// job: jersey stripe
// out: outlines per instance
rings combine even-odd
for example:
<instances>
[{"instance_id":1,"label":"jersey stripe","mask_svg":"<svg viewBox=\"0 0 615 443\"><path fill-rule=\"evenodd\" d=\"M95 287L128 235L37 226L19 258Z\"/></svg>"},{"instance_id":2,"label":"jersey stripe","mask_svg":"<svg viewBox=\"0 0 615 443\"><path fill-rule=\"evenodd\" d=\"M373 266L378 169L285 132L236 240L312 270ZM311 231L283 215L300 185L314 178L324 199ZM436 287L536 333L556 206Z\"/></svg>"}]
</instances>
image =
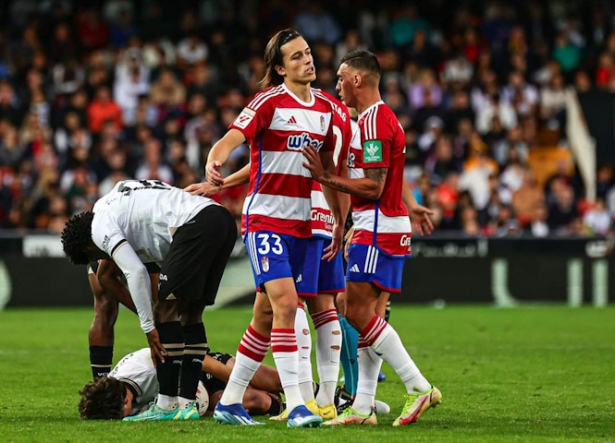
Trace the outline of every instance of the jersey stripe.
<instances>
[{"instance_id":1,"label":"jersey stripe","mask_svg":"<svg viewBox=\"0 0 615 443\"><path fill-rule=\"evenodd\" d=\"M270 99L275 96L284 93L284 90L281 85L257 95L247 106L249 109L256 110L264 104Z\"/></svg>"},{"instance_id":2,"label":"jersey stripe","mask_svg":"<svg viewBox=\"0 0 615 443\"><path fill-rule=\"evenodd\" d=\"M303 154L300 152L286 151L281 152L269 151L263 151L261 155L261 172L264 174L284 174L311 178L311 175L308 169L303 166L304 158Z\"/></svg>"}]
</instances>

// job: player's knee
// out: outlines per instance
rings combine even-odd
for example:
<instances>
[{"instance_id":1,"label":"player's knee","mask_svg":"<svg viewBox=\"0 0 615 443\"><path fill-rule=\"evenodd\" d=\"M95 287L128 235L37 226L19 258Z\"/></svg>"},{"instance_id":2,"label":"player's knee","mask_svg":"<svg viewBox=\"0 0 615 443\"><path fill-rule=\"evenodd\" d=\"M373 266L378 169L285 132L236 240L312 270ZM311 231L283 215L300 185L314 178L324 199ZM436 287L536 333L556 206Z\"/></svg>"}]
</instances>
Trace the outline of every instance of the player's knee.
<instances>
[{"instance_id":1,"label":"player's knee","mask_svg":"<svg viewBox=\"0 0 615 443\"><path fill-rule=\"evenodd\" d=\"M279 300L276 304L273 309L273 317L274 317L280 320L292 322L294 325L294 321L296 314L297 306L297 302L292 300Z\"/></svg>"},{"instance_id":2,"label":"player's knee","mask_svg":"<svg viewBox=\"0 0 615 443\"><path fill-rule=\"evenodd\" d=\"M368 307L363 304L354 302L347 302L346 307L345 318L353 327L358 328L363 325L366 321L368 322L373 316Z\"/></svg>"}]
</instances>

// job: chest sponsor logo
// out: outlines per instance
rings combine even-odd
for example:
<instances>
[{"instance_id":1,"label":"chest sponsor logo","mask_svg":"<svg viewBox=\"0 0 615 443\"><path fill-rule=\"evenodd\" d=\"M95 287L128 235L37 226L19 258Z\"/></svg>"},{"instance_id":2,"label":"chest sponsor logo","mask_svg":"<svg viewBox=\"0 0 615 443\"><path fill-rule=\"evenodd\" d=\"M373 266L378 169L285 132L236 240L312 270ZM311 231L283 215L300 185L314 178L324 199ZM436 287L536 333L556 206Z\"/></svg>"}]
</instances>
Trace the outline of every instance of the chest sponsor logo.
<instances>
[{"instance_id":1,"label":"chest sponsor logo","mask_svg":"<svg viewBox=\"0 0 615 443\"><path fill-rule=\"evenodd\" d=\"M375 163L382 162L383 157L382 154L382 145L381 141L377 140L370 140L372 141L367 141L363 143L363 159L364 163Z\"/></svg>"},{"instance_id":2,"label":"chest sponsor logo","mask_svg":"<svg viewBox=\"0 0 615 443\"><path fill-rule=\"evenodd\" d=\"M292 135L288 137L287 143L287 147L289 150L300 151L304 149L304 147L310 146L314 147L318 152L325 142L318 141L317 139L313 139L306 131L304 133L296 135Z\"/></svg>"}]
</instances>

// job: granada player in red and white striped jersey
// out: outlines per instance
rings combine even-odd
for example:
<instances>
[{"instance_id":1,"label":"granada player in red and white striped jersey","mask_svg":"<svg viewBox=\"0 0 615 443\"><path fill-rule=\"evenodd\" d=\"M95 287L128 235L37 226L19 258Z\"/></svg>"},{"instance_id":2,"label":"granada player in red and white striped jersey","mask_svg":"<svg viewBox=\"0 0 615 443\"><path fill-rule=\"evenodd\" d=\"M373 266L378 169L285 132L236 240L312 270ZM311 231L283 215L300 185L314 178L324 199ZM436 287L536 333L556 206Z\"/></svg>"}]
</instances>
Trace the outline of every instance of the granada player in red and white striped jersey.
<instances>
[{"instance_id":1,"label":"granada player in red and white striped jersey","mask_svg":"<svg viewBox=\"0 0 615 443\"><path fill-rule=\"evenodd\" d=\"M257 95L239 115L226 134L211 150L206 168L207 180L215 186L225 185L220 169L230 152L247 140L251 151L250 184L243 211L243 226L244 236L256 283L266 295L257 296L254 309L254 317L239 346L236 363L225 391L214 413L214 420L231 424L255 424L241 405L246 386L265 356L270 344L285 393L289 412L288 425L292 427L309 427L321 425L322 419L308 411L301 396L298 384L298 348L294 326L298 299L295 283L301 276L311 231L311 199L312 179L308 170L303 167L302 150L308 145L317 150L324 164L332 167L332 147L326 140L332 116L331 104L314 92L310 85L315 78L315 70L310 48L298 32L292 29L286 29L276 34L269 42L265 51L266 75L261 84L268 89ZM325 191L336 220L343 220L333 192ZM335 256L341 244L341 234L331 244L331 254ZM273 322L267 312L273 309Z\"/></svg>"},{"instance_id":2,"label":"granada player in red and white striped jersey","mask_svg":"<svg viewBox=\"0 0 615 443\"><path fill-rule=\"evenodd\" d=\"M332 242L334 226L341 230L336 234L341 236L343 229L343 223L336 223L320 183L313 180L311 194L311 227L312 237L309 242L306 255L309 259L305 261L300 276L295 283L297 293L302 300L299 304L295 319L295 331L299 352L299 386L303 399L310 410L318 413L324 418L334 418L337 414L334 398L337 386L342 340L339 321L336 310L334 296L345 290L344 271L341 253L331 257L327 246ZM313 95L330 103L332 110L332 120L327 138L333 147L333 162L337 173L347 175L346 159L352 134L350 116L347 108L335 98L322 91L313 89ZM224 179L224 184L218 187L207 184L191 185L185 190L197 194L211 195L222 189L250 182L251 163ZM311 358L312 340L307 316L303 302L307 305L317 333L316 344L317 369L320 385L316 399L314 396ZM347 214L350 202L347 194L337 193L341 204L340 214ZM270 420L286 420L288 414L286 412Z\"/></svg>"},{"instance_id":3,"label":"granada player in red and white striped jersey","mask_svg":"<svg viewBox=\"0 0 615 443\"><path fill-rule=\"evenodd\" d=\"M427 381L409 355L396 331L383 319L376 314L376 307L381 293L400 292L404 259L410 252L411 224L402 198L405 143L404 132L393 111L382 101L378 87L381 75L379 63L375 55L367 51L354 51L343 57L338 72L337 90L346 105L359 111L360 149L350 149L348 160L350 178L335 176L321 166L317 152L308 147L304 151L312 176L324 185L350 194L355 230L348 254L346 298L346 318L359 332L359 374L357 392L353 405L336 418L325 423L329 425L377 424L374 408L377 379L382 359L388 362L404 382L407 392L407 402L393 426L405 425L415 422L424 411L441 402L441 392Z\"/></svg>"}]
</instances>

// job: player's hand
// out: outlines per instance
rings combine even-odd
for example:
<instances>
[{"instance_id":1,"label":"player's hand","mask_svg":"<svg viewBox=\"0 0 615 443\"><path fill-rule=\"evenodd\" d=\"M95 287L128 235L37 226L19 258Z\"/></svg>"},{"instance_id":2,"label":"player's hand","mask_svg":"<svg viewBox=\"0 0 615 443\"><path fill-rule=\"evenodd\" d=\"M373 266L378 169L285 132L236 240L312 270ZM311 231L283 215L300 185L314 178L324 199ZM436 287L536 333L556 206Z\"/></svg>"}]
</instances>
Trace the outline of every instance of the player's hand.
<instances>
[{"instance_id":1,"label":"player's hand","mask_svg":"<svg viewBox=\"0 0 615 443\"><path fill-rule=\"evenodd\" d=\"M224 184L224 180L223 176L219 172L222 166L222 163L218 161L212 161L206 164L206 178L208 182L215 186L221 186Z\"/></svg>"},{"instance_id":2,"label":"player's hand","mask_svg":"<svg viewBox=\"0 0 615 443\"><path fill-rule=\"evenodd\" d=\"M433 232L434 228L433 222L430 217L436 213L434 211L424 206L418 204L410 208L410 215L412 226L412 232L417 233L421 236L425 235L429 235Z\"/></svg>"},{"instance_id":3,"label":"player's hand","mask_svg":"<svg viewBox=\"0 0 615 443\"><path fill-rule=\"evenodd\" d=\"M345 245L344 243L344 258L347 263L348 259L348 250L352 243L352 238L354 231L354 227L351 227L344 238Z\"/></svg>"},{"instance_id":4,"label":"player's hand","mask_svg":"<svg viewBox=\"0 0 615 443\"><path fill-rule=\"evenodd\" d=\"M308 146L303 149L303 154L307 160L307 164L305 161L303 164L310 172L314 179L318 180L322 177L325 172L320 156L318 152L313 146Z\"/></svg>"},{"instance_id":5,"label":"player's hand","mask_svg":"<svg viewBox=\"0 0 615 443\"><path fill-rule=\"evenodd\" d=\"M156 366L158 362L164 363L167 352L161 343L157 330L158 329L154 329L146 334L150 349L151 353L152 360Z\"/></svg>"},{"instance_id":6,"label":"player's hand","mask_svg":"<svg viewBox=\"0 0 615 443\"><path fill-rule=\"evenodd\" d=\"M322 257L322 260L332 261L337 255L342 247L343 243L343 233L344 227L336 223L333 228L332 239L331 244L324 249L324 253Z\"/></svg>"},{"instance_id":7,"label":"player's hand","mask_svg":"<svg viewBox=\"0 0 615 443\"><path fill-rule=\"evenodd\" d=\"M203 196L208 197L215 194L220 191L221 187L219 186L215 186L210 183L206 182L197 183L187 186L184 190L192 195Z\"/></svg>"}]
</instances>

